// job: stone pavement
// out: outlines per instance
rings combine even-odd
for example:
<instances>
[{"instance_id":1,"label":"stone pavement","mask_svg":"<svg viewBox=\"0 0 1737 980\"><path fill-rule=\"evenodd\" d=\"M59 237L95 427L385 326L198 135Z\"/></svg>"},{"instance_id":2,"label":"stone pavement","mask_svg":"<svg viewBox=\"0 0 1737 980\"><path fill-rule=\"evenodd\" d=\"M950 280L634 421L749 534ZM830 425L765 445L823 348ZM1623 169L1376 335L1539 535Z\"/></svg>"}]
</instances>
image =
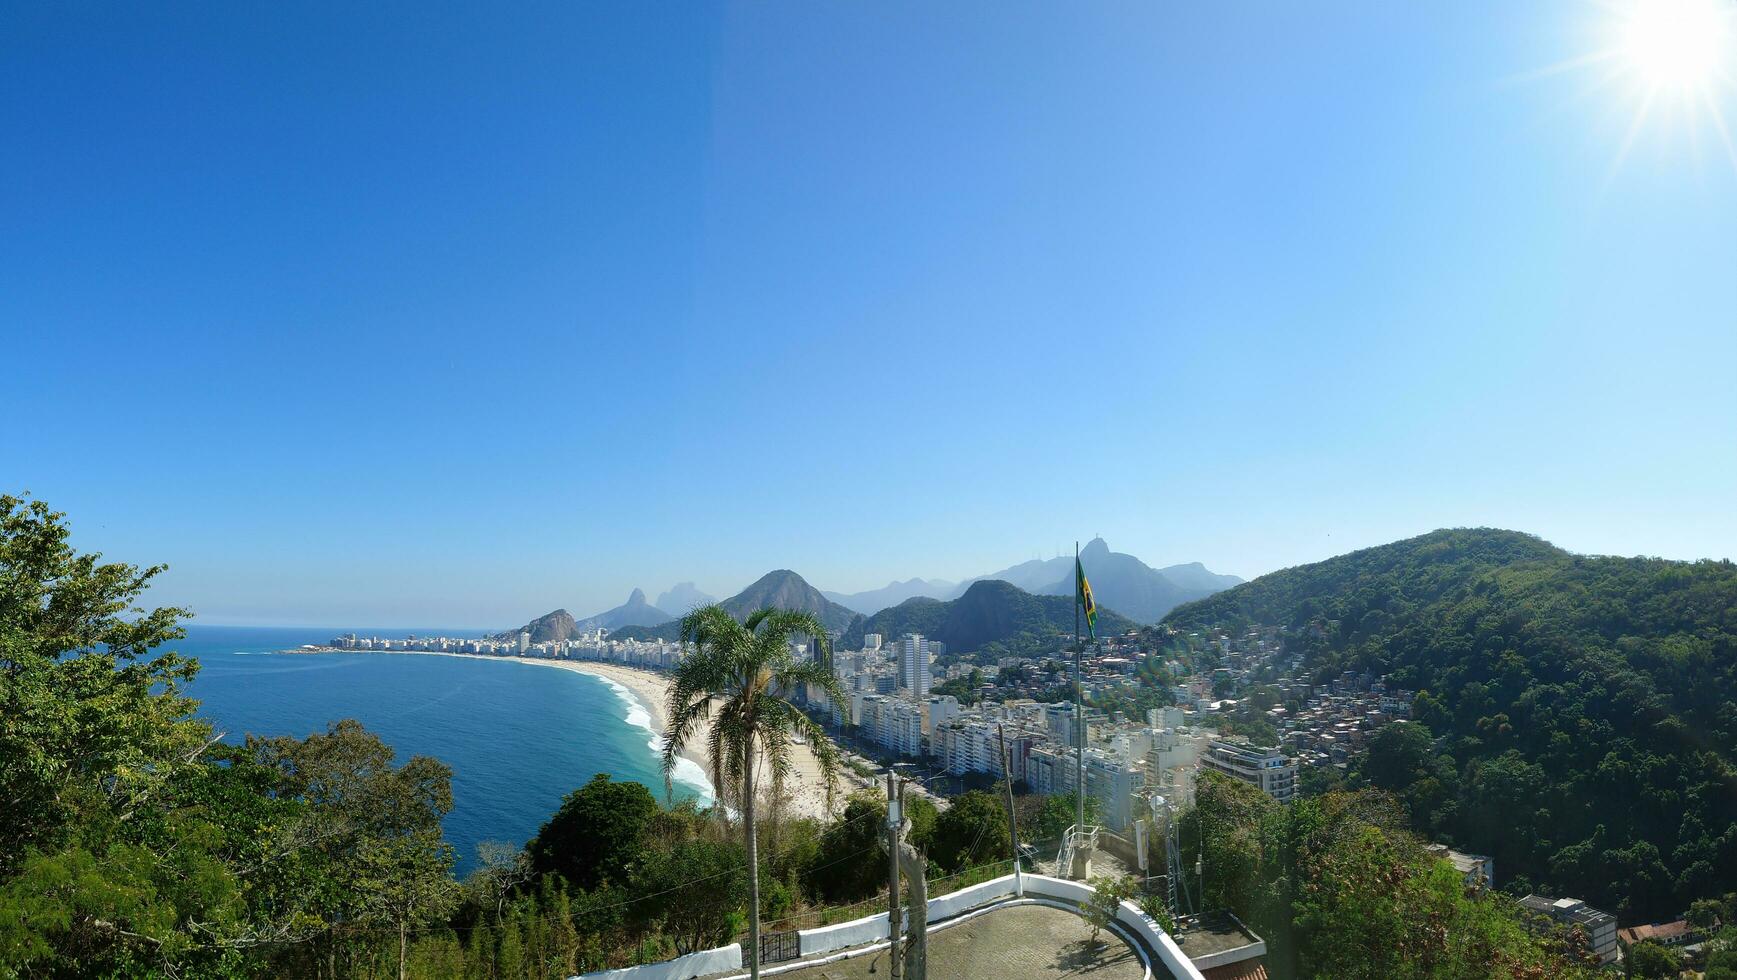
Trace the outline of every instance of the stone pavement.
<instances>
[{"instance_id":1,"label":"stone pavement","mask_svg":"<svg viewBox=\"0 0 1737 980\"><path fill-rule=\"evenodd\" d=\"M929 976L935 980L981 980L1085 978L1092 980L1142 980L1145 971L1137 954L1118 937L1106 930L1100 934L1098 950L1087 958L1083 947L1090 934L1090 925L1078 915L1050 907L1027 905L1000 909L932 934L929 938ZM781 975L806 980L886 980L890 975L884 951Z\"/></svg>"}]
</instances>

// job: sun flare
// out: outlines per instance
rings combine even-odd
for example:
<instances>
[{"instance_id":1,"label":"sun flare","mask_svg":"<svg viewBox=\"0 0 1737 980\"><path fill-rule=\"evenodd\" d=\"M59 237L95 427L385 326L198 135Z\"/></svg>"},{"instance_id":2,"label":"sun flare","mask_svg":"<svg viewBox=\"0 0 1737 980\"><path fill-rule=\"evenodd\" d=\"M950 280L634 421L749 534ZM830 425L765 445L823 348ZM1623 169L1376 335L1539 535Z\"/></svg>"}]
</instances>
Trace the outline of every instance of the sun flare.
<instances>
[{"instance_id":1,"label":"sun flare","mask_svg":"<svg viewBox=\"0 0 1737 980\"><path fill-rule=\"evenodd\" d=\"M1729 0L1636 0L1618 9L1617 48L1625 65L1643 84L1688 94L1696 93L1720 80L1726 74L1731 54L1731 23L1737 4Z\"/></svg>"},{"instance_id":2,"label":"sun flare","mask_svg":"<svg viewBox=\"0 0 1737 980\"><path fill-rule=\"evenodd\" d=\"M1614 178L1633 148L1644 139L1666 139L1687 147L1694 157L1711 148L1737 173L1737 144L1726 111L1737 103L1737 0L1588 0L1583 9L1591 15L1585 22L1587 46L1569 58L1519 76L1530 80L1570 73L1590 78L1589 93L1597 93L1622 128L1609 175Z\"/></svg>"}]
</instances>

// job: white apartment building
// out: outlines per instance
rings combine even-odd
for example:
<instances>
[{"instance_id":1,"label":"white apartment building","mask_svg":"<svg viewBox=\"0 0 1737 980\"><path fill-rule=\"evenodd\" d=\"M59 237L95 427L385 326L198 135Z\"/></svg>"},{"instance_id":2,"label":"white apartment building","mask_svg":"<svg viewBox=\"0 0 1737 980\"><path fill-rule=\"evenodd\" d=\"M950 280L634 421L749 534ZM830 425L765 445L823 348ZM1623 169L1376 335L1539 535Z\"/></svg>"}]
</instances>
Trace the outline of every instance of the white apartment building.
<instances>
[{"instance_id":1,"label":"white apartment building","mask_svg":"<svg viewBox=\"0 0 1737 980\"><path fill-rule=\"evenodd\" d=\"M1098 800L1103 825L1119 832L1129 827L1137 815L1135 793L1146 786L1147 767L1144 760L1125 761L1096 749L1088 749L1085 756L1086 763L1085 782L1087 795ZM1026 780L1034 792L1048 795L1071 794L1076 787L1075 749L1052 744L1032 750L1026 762Z\"/></svg>"},{"instance_id":2,"label":"white apartment building","mask_svg":"<svg viewBox=\"0 0 1737 980\"><path fill-rule=\"evenodd\" d=\"M853 709L858 713L858 724L864 735L880 747L903 756L914 757L922 755L922 734L923 706L909 701L878 694L857 694L854 699Z\"/></svg>"},{"instance_id":3,"label":"white apartment building","mask_svg":"<svg viewBox=\"0 0 1737 980\"><path fill-rule=\"evenodd\" d=\"M1219 738L1213 740L1208 750L1199 760L1202 766L1225 774L1255 786L1279 802L1290 802L1296 795L1297 764L1294 759L1286 757L1279 748L1255 746L1241 738Z\"/></svg>"},{"instance_id":4,"label":"white apartment building","mask_svg":"<svg viewBox=\"0 0 1737 980\"><path fill-rule=\"evenodd\" d=\"M986 773L994 776L1002 775L999 735L995 726L978 719L954 719L932 726L930 742L931 757L950 774Z\"/></svg>"},{"instance_id":5,"label":"white apartment building","mask_svg":"<svg viewBox=\"0 0 1737 980\"><path fill-rule=\"evenodd\" d=\"M932 686L928 643L921 634L911 633L898 640L897 652L900 671L899 686L919 698L927 697Z\"/></svg>"},{"instance_id":6,"label":"white apartment building","mask_svg":"<svg viewBox=\"0 0 1737 980\"><path fill-rule=\"evenodd\" d=\"M950 695L931 695L927 700L928 712L927 719L929 730L933 731L936 727L947 722L961 717L962 709L957 699Z\"/></svg>"}]
</instances>

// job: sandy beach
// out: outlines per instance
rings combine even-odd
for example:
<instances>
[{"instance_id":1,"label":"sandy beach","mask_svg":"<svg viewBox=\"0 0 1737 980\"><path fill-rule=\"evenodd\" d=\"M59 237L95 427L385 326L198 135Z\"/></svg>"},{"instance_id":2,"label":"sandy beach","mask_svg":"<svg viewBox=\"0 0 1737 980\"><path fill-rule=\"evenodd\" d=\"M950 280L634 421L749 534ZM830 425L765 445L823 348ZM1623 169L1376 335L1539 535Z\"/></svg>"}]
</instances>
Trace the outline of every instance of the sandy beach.
<instances>
[{"instance_id":1,"label":"sandy beach","mask_svg":"<svg viewBox=\"0 0 1737 980\"><path fill-rule=\"evenodd\" d=\"M670 676L655 671L606 662L494 656L481 654L428 651L370 651L371 655L400 656L440 656L513 663L574 671L600 677L626 690L648 716L652 732L661 735L666 726L666 699ZM826 803L825 791L818 764L809 748L801 744L792 752L793 772L785 787L785 806L787 814L825 819L830 816ZM717 798L716 787L711 786L711 764L704 739L695 739L681 754L694 765L678 773L678 781L705 785L710 798ZM841 808L850 788L849 781L841 775L835 804ZM768 781L761 778L755 782L764 789ZM357 652L336 650L318 652Z\"/></svg>"}]
</instances>

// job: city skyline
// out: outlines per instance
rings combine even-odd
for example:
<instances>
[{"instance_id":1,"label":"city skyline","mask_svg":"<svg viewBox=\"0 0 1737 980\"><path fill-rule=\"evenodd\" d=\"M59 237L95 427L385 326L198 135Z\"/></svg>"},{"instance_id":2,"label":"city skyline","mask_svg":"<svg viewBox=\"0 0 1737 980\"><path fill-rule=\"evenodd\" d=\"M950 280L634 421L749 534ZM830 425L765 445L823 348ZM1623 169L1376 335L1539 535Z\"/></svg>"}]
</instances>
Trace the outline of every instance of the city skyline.
<instances>
[{"instance_id":1,"label":"city skyline","mask_svg":"<svg viewBox=\"0 0 1737 980\"><path fill-rule=\"evenodd\" d=\"M75 544L122 561L170 564L149 599L193 608L203 623L505 627L560 606L585 616L688 579L721 598L776 567L845 593L915 576L957 579L1060 552L1095 535L1155 566L1192 561L1245 578L1450 526L1528 531L1576 553L1737 558L1737 336L1728 313L1737 201L1730 89L1695 92L1668 44L1605 56L1614 14L1602 3L1478 1L1438 9L1359 3L1328 9L698 6L678 17L635 7L369 10L347 5L210 9L19 7L0 14L0 122L16 139L0 161L0 322L14 370L0 400L18 422L0 444L0 481L74 515Z\"/></svg>"}]
</instances>

